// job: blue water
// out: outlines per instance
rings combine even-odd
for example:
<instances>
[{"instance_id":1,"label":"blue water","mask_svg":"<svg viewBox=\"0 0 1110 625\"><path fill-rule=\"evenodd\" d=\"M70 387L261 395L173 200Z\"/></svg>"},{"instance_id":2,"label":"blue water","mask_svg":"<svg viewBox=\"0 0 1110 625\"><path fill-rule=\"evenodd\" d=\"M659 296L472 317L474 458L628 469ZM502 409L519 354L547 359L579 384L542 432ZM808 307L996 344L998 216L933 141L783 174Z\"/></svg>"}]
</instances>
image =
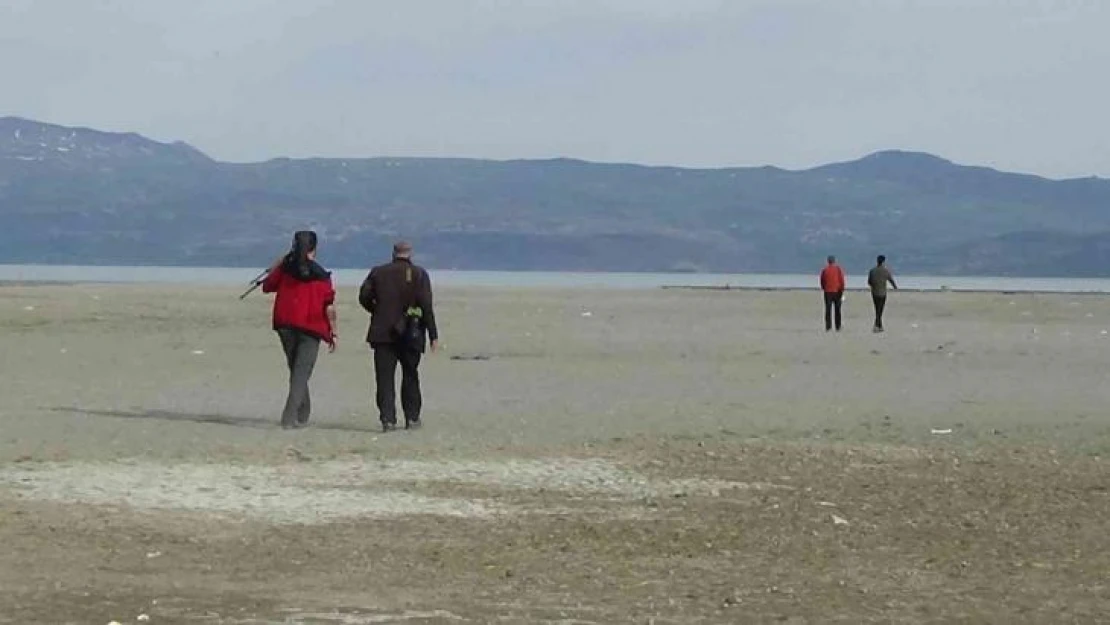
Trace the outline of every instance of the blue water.
<instances>
[{"instance_id":1,"label":"blue water","mask_svg":"<svg viewBox=\"0 0 1110 625\"><path fill-rule=\"evenodd\" d=\"M652 289L667 286L735 287L746 288L817 288L817 275L777 274L686 274L454 271L432 271L433 282L438 286L484 287ZM244 286L258 274L258 270L238 268L62 266L56 265L0 265L0 281L103 283L146 283ZM899 284L903 289L924 290L1044 292L1089 292L1110 293L1110 279L959 277L898 276ZM333 272L339 286L357 286L365 277L366 269L338 269ZM864 288L864 276L849 276L849 288Z\"/></svg>"}]
</instances>

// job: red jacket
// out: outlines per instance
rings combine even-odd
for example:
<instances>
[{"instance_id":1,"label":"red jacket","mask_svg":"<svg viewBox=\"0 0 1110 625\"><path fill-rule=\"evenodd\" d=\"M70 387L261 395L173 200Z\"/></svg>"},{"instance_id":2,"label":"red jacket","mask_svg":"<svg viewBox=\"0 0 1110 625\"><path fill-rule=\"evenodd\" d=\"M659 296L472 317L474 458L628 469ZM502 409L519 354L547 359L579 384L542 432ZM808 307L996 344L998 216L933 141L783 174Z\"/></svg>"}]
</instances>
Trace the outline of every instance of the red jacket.
<instances>
[{"instance_id":1,"label":"red jacket","mask_svg":"<svg viewBox=\"0 0 1110 625\"><path fill-rule=\"evenodd\" d=\"M822 272L820 278L821 286L824 292L829 293L839 293L844 291L846 282L844 274L840 266L835 264L831 264L826 266Z\"/></svg>"},{"instance_id":2,"label":"red jacket","mask_svg":"<svg viewBox=\"0 0 1110 625\"><path fill-rule=\"evenodd\" d=\"M330 277L305 281L300 280L289 274L280 266L268 274L262 285L263 293L276 293L273 311L273 328L295 328L330 343L334 340L333 330L326 314L327 307L334 304L336 293Z\"/></svg>"}]
</instances>

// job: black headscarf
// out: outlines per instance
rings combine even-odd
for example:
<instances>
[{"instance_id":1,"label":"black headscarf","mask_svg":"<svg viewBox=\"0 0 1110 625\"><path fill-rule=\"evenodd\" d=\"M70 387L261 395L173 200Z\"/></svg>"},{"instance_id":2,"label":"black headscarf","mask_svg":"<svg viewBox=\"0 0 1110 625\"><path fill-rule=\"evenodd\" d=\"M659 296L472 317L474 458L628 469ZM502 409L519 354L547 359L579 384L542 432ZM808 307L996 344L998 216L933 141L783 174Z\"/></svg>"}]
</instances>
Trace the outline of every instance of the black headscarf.
<instances>
[{"instance_id":1,"label":"black headscarf","mask_svg":"<svg viewBox=\"0 0 1110 625\"><path fill-rule=\"evenodd\" d=\"M282 264L283 271L288 275L303 282L330 279L331 274L315 261L308 258L308 254L316 250L318 240L315 231L299 231L294 234L292 249L286 256Z\"/></svg>"}]
</instances>

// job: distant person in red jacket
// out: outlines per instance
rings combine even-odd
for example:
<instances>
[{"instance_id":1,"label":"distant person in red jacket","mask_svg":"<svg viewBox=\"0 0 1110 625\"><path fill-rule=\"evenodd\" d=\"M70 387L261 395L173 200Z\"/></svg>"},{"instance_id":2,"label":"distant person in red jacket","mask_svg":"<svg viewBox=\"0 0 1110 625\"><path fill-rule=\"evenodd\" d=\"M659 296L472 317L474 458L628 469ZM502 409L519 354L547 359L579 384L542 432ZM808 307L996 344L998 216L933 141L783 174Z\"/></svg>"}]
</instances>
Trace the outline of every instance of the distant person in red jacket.
<instances>
[{"instance_id":1,"label":"distant person in red jacket","mask_svg":"<svg viewBox=\"0 0 1110 625\"><path fill-rule=\"evenodd\" d=\"M827 333L833 329L833 314L835 310L835 327L837 332L841 332L842 324L842 304L846 283L845 276L835 257L830 255L827 259L827 264L820 275L820 283L824 294L825 310L825 325Z\"/></svg>"},{"instance_id":2,"label":"distant person in red jacket","mask_svg":"<svg viewBox=\"0 0 1110 625\"><path fill-rule=\"evenodd\" d=\"M281 424L285 429L306 427L310 416L311 404L308 383L316 363L321 340L329 344L329 352L335 352L338 337L335 304L335 291L330 274L316 262L317 234L311 231L299 231L294 234L292 250L273 264L262 285L263 293L276 293L273 311L273 327L278 334L285 354L290 374L288 396L282 413Z\"/></svg>"}]
</instances>

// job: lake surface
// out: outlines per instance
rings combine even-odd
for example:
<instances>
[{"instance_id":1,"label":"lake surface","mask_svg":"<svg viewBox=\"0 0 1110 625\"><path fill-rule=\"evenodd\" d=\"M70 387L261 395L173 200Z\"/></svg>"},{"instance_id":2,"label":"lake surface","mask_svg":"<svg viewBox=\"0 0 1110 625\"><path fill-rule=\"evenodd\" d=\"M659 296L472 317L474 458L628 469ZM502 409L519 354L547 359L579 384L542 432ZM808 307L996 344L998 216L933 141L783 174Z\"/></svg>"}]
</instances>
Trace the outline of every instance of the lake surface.
<instances>
[{"instance_id":1,"label":"lake surface","mask_svg":"<svg viewBox=\"0 0 1110 625\"><path fill-rule=\"evenodd\" d=\"M818 275L782 274L692 274L459 271L431 271L435 285L463 287L650 289L668 286L754 288L781 289L816 288ZM56 265L0 265L0 281L103 283L147 283L246 286L260 272L256 269L240 268L66 266ZM1088 292L1110 293L1110 279L958 277L898 276L899 284L904 289L970 291L1063 292L1074 293ZM350 287L359 285L367 273L366 269L335 269L336 285ZM849 288L865 287L865 275L849 275Z\"/></svg>"}]
</instances>

